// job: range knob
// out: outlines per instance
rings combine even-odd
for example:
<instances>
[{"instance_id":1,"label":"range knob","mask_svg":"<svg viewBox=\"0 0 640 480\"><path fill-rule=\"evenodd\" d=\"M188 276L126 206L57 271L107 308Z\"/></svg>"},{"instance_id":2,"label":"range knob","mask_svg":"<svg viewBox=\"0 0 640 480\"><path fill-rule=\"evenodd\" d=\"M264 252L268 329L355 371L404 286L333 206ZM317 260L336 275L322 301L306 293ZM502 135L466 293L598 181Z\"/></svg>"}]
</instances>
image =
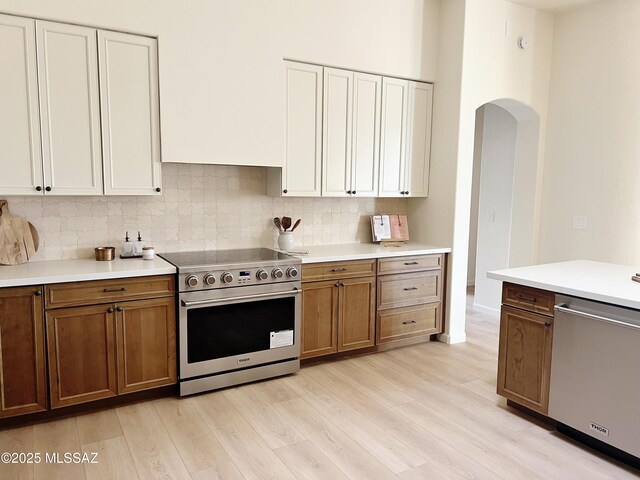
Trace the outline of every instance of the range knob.
<instances>
[{"instance_id":1,"label":"range knob","mask_svg":"<svg viewBox=\"0 0 640 480\"><path fill-rule=\"evenodd\" d=\"M216 280L215 276L212 274L207 274L206 276L205 274L203 281L205 285L210 286L215 284Z\"/></svg>"},{"instance_id":2,"label":"range knob","mask_svg":"<svg viewBox=\"0 0 640 480\"><path fill-rule=\"evenodd\" d=\"M268 274L266 270L262 269L259 269L256 274L256 278L259 280L265 280L268 278Z\"/></svg>"},{"instance_id":3,"label":"range knob","mask_svg":"<svg viewBox=\"0 0 640 480\"><path fill-rule=\"evenodd\" d=\"M282 269L278 268L274 268L271 273L272 277L275 279L279 279L283 277L283 273Z\"/></svg>"},{"instance_id":4,"label":"range knob","mask_svg":"<svg viewBox=\"0 0 640 480\"><path fill-rule=\"evenodd\" d=\"M287 277L293 278L297 277L299 273L297 268L295 267L289 267L287 270Z\"/></svg>"},{"instance_id":5,"label":"range knob","mask_svg":"<svg viewBox=\"0 0 640 480\"><path fill-rule=\"evenodd\" d=\"M222 283L227 284L232 282L234 278L232 273L228 272L224 272L221 277L221 279Z\"/></svg>"},{"instance_id":6,"label":"range knob","mask_svg":"<svg viewBox=\"0 0 640 480\"><path fill-rule=\"evenodd\" d=\"M185 282L188 287L196 287L198 284L198 277L195 275L190 275L186 277Z\"/></svg>"}]
</instances>

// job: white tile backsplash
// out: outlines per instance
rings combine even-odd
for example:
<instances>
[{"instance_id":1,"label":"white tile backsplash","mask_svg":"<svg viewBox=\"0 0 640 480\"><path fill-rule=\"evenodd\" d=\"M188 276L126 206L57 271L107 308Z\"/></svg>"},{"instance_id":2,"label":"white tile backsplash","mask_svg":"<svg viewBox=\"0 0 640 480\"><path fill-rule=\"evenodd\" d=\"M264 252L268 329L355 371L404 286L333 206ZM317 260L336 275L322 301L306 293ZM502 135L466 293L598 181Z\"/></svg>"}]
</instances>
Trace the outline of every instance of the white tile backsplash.
<instances>
[{"instance_id":1,"label":"white tile backsplash","mask_svg":"<svg viewBox=\"0 0 640 480\"><path fill-rule=\"evenodd\" d=\"M303 220L296 230L296 245L340 244L372 241L368 216L375 213L406 213L406 199L344 198L278 198L265 195L265 169L258 167L244 167L209 165L163 164L163 195L151 197L7 197L11 213L27 218L40 233L40 247L35 260L50 260L72 258L91 258L95 246L117 246L119 251L127 229L132 240L140 229L146 244L155 246L157 252L256 247L276 247L277 231L272 222L274 217L291 216L294 222L299 217Z\"/></svg>"}]
</instances>

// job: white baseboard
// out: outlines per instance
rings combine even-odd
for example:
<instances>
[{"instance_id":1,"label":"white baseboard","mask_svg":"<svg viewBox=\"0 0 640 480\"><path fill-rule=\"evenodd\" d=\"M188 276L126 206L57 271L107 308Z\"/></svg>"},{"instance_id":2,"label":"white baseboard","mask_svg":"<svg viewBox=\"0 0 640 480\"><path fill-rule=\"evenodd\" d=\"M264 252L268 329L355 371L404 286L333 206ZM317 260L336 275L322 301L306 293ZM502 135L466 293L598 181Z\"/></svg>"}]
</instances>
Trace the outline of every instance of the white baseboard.
<instances>
[{"instance_id":1,"label":"white baseboard","mask_svg":"<svg viewBox=\"0 0 640 480\"><path fill-rule=\"evenodd\" d=\"M500 314L500 310L487 307L480 305L474 303L472 308L476 311L487 314L492 315L499 316Z\"/></svg>"},{"instance_id":2,"label":"white baseboard","mask_svg":"<svg viewBox=\"0 0 640 480\"><path fill-rule=\"evenodd\" d=\"M449 344L453 344L462 343L466 342L466 333L457 336L453 336L447 333L443 333L443 334L438 335L438 340L443 343Z\"/></svg>"}]
</instances>

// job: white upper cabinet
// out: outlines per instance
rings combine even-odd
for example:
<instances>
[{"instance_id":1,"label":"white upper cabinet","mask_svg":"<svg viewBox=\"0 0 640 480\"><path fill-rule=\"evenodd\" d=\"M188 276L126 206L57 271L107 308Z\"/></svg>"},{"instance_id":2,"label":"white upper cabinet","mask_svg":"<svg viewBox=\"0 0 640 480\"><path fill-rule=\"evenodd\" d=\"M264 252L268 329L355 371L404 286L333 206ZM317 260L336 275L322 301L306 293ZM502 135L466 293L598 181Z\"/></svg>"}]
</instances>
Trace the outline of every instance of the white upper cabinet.
<instances>
[{"instance_id":1,"label":"white upper cabinet","mask_svg":"<svg viewBox=\"0 0 640 480\"><path fill-rule=\"evenodd\" d=\"M379 197L392 197L404 195L405 187L405 174L408 100L409 83L408 81L384 77L383 81L382 94L382 114L381 131Z\"/></svg>"},{"instance_id":2,"label":"white upper cabinet","mask_svg":"<svg viewBox=\"0 0 640 480\"><path fill-rule=\"evenodd\" d=\"M351 169L351 186L352 194L361 197L373 197L378 195L380 129L381 107L382 77L356 72L354 73L353 114Z\"/></svg>"},{"instance_id":3,"label":"white upper cabinet","mask_svg":"<svg viewBox=\"0 0 640 480\"><path fill-rule=\"evenodd\" d=\"M102 143L105 195L161 195L161 168L159 126L158 68L157 59L157 39L108 31L98 31L100 97L102 125Z\"/></svg>"},{"instance_id":4,"label":"white upper cabinet","mask_svg":"<svg viewBox=\"0 0 640 480\"><path fill-rule=\"evenodd\" d=\"M282 194L292 196L321 196L322 129L322 101L323 67L286 61L286 157L282 175Z\"/></svg>"},{"instance_id":5,"label":"white upper cabinet","mask_svg":"<svg viewBox=\"0 0 640 480\"><path fill-rule=\"evenodd\" d=\"M384 77L383 84L381 147L379 196L392 197L428 197L433 95L433 85L426 83L401 80Z\"/></svg>"},{"instance_id":6,"label":"white upper cabinet","mask_svg":"<svg viewBox=\"0 0 640 480\"><path fill-rule=\"evenodd\" d=\"M351 146L352 138L353 84L354 73L350 71L328 68L324 68L324 94L323 115L322 196L351 196L352 152Z\"/></svg>"},{"instance_id":7,"label":"white upper cabinet","mask_svg":"<svg viewBox=\"0 0 640 480\"><path fill-rule=\"evenodd\" d=\"M98 83L97 35L95 29L36 20L41 125L44 166L45 191L58 195L99 195L103 193L99 98Z\"/></svg>"},{"instance_id":8,"label":"white upper cabinet","mask_svg":"<svg viewBox=\"0 0 640 480\"><path fill-rule=\"evenodd\" d=\"M405 187L406 195L414 197L427 197L429 189L429 174L431 143L433 94L433 84L410 82L409 89L409 105L406 172Z\"/></svg>"},{"instance_id":9,"label":"white upper cabinet","mask_svg":"<svg viewBox=\"0 0 640 480\"><path fill-rule=\"evenodd\" d=\"M0 80L0 193L7 195L40 195L43 189L42 165L38 102L35 33L35 20L4 15L0 15L0 65L2 70Z\"/></svg>"},{"instance_id":10,"label":"white upper cabinet","mask_svg":"<svg viewBox=\"0 0 640 480\"><path fill-rule=\"evenodd\" d=\"M339 197L352 196L376 196L378 191L378 180L381 85L381 77L350 71L325 68L324 73L323 146L322 178L323 182L322 195Z\"/></svg>"}]
</instances>

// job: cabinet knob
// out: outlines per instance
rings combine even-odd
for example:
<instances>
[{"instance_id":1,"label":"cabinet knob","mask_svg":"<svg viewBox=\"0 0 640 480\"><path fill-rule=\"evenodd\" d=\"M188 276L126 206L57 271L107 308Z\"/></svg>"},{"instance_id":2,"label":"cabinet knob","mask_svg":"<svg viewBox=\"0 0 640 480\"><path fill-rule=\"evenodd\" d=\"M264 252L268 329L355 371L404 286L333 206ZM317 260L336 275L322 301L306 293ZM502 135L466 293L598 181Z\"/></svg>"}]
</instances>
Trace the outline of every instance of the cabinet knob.
<instances>
[{"instance_id":1,"label":"cabinet knob","mask_svg":"<svg viewBox=\"0 0 640 480\"><path fill-rule=\"evenodd\" d=\"M39 192L42 191L42 187L41 186L37 186L36 185L35 190Z\"/></svg>"},{"instance_id":2,"label":"cabinet knob","mask_svg":"<svg viewBox=\"0 0 640 480\"><path fill-rule=\"evenodd\" d=\"M45 189L45 191L49 192L53 189L49 186L46 186Z\"/></svg>"},{"instance_id":3,"label":"cabinet knob","mask_svg":"<svg viewBox=\"0 0 640 480\"><path fill-rule=\"evenodd\" d=\"M409 191L405 191L405 195L409 195L410 192Z\"/></svg>"},{"instance_id":4,"label":"cabinet knob","mask_svg":"<svg viewBox=\"0 0 640 480\"><path fill-rule=\"evenodd\" d=\"M350 190L348 190L347 193L347 194L351 195L349 194L352 194L352 191Z\"/></svg>"},{"instance_id":5,"label":"cabinet knob","mask_svg":"<svg viewBox=\"0 0 640 480\"><path fill-rule=\"evenodd\" d=\"M547 329L548 328L551 326L551 322L547 321L546 321L544 325Z\"/></svg>"},{"instance_id":6,"label":"cabinet knob","mask_svg":"<svg viewBox=\"0 0 640 480\"><path fill-rule=\"evenodd\" d=\"M283 191L284 194L287 194L288 192L287 188L286 190L285 188Z\"/></svg>"},{"instance_id":7,"label":"cabinet knob","mask_svg":"<svg viewBox=\"0 0 640 480\"><path fill-rule=\"evenodd\" d=\"M356 192L355 189L354 191L353 189L352 194L354 194L355 196Z\"/></svg>"},{"instance_id":8,"label":"cabinet knob","mask_svg":"<svg viewBox=\"0 0 640 480\"><path fill-rule=\"evenodd\" d=\"M119 306L116 308L117 313L118 312L122 312L124 310L123 307Z\"/></svg>"},{"instance_id":9,"label":"cabinet knob","mask_svg":"<svg viewBox=\"0 0 640 480\"><path fill-rule=\"evenodd\" d=\"M161 188L159 187L158 187L154 190L159 193L161 192Z\"/></svg>"},{"instance_id":10,"label":"cabinet knob","mask_svg":"<svg viewBox=\"0 0 640 480\"><path fill-rule=\"evenodd\" d=\"M42 292L38 290L34 292L34 295L38 297L41 296Z\"/></svg>"},{"instance_id":11,"label":"cabinet knob","mask_svg":"<svg viewBox=\"0 0 640 480\"><path fill-rule=\"evenodd\" d=\"M107 312L109 313L113 313L114 311L114 309L110 307L111 308L108 308Z\"/></svg>"}]
</instances>

